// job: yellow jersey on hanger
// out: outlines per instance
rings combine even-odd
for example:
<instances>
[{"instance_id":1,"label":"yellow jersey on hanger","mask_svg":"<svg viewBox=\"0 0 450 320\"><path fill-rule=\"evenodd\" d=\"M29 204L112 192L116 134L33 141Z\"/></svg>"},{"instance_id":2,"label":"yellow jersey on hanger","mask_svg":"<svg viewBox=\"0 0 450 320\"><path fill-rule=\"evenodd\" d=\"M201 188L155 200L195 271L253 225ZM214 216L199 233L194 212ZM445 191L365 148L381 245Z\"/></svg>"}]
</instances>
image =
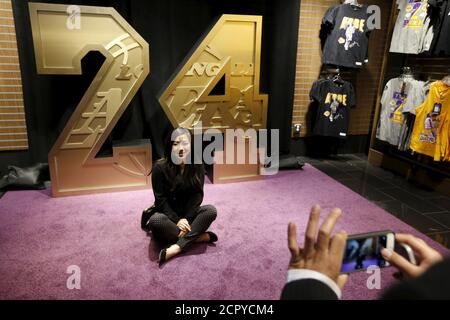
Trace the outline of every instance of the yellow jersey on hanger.
<instances>
[{"instance_id":1,"label":"yellow jersey on hanger","mask_svg":"<svg viewBox=\"0 0 450 320\"><path fill-rule=\"evenodd\" d=\"M437 81L432 84L426 101L416 109L416 119L414 125L410 148L414 151L434 158L435 161L450 161L450 86L441 81Z\"/></svg>"}]
</instances>

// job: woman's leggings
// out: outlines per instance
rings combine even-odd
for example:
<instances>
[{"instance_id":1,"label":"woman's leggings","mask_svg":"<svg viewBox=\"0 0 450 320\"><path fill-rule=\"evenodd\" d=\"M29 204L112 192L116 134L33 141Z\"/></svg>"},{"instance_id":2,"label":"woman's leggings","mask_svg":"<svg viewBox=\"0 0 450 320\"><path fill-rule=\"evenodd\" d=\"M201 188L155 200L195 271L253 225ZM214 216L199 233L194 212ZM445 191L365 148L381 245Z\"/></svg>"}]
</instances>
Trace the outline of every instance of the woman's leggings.
<instances>
[{"instance_id":1,"label":"woman's leggings","mask_svg":"<svg viewBox=\"0 0 450 320\"><path fill-rule=\"evenodd\" d=\"M177 238L181 230L180 230L177 225L164 214L160 213L154 213L149 221L149 227L155 237L172 244L175 243L180 246L181 250L187 250L188 247L198 239L201 234L205 233L214 220L216 219L217 211L215 207L211 205L204 205L197 208L196 216L193 221L189 221L191 227L191 231L187 233L183 238Z\"/></svg>"}]
</instances>

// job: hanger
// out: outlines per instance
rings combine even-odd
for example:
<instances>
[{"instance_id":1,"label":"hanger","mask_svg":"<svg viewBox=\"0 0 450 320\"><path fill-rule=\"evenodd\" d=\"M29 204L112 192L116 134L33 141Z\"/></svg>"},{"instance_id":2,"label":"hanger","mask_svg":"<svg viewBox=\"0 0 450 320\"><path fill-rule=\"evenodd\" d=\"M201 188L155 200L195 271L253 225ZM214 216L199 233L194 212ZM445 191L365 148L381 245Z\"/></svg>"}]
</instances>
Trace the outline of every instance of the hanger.
<instances>
[{"instance_id":1,"label":"hanger","mask_svg":"<svg viewBox=\"0 0 450 320\"><path fill-rule=\"evenodd\" d=\"M350 4L352 6L357 7L359 8L363 6L357 2L359 1L355 0L344 0L343 4Z\"/></svg>"},{"instance_id":2,"label":"hanger","mask_svg":"<svg viewBox=\"0 0 450 320\"><path fill-rule=\"evenodd\" d=\"M406 66L402 68L402 72L401 77L403 79L414 79L414 76L411 68L407 66Z\"/></svg>"},{"instance_id":3,"label":"hanger","mask_svg":"<svg viewBox=\"0 0 450 320\"><path fill-rule=\"evenodd\" d=\"M414 79L414 76L411 68L407 66L403 66L405 67L402 67L402 73L400 77L400 78L403 82L401 88L401 93L404 94L406 89L407 82L405 81L408 79Z\"/></svg>"},{"instance_id":4,"label":"hanger","mask_svg":"<svg viewBox=\"0 0 450 320\"><path fill-rule=\"evenodd\" d=\"M335 84L342 85L344 84L344 80L341 78L340 74L340 70L338 67L336 70L336 74L333 78L332 80Z\"/></svg>"}]
</instances>

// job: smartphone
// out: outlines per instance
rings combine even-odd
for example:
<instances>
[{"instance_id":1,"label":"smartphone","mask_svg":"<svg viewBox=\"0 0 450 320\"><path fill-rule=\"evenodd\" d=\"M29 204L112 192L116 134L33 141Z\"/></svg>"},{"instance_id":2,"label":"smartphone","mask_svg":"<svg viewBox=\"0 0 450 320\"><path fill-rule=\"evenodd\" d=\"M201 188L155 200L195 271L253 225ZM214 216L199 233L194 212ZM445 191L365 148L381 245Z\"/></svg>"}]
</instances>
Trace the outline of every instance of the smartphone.
<instances>
[{"instance_id":1,"label":"smartphone","mask_svg":"<svg viewBox=\"0 0 450 320\"><path fill-rule=\"evenodd\" d=\"M380 251L384 248L394 250L395 244L395 235L393 231L388 230L369 233L352 235L348 237L346 244L343 261L341 269L341 273L346 273L366 270L370 266L376 266L381 268L389 266L389 264L382 256Z\"/></svg>"}]
</instances>

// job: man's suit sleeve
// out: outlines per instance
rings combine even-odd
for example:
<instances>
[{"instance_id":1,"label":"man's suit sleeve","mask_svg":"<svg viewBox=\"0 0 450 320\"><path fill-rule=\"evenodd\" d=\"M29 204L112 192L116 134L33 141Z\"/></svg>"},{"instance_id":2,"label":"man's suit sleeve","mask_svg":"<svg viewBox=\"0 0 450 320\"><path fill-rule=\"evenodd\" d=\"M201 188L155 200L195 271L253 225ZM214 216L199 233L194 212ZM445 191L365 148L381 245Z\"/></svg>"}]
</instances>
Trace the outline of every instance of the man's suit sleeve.
<instances>
[{"instance_id":1,"label":"man's suit sleeve","mask_svg":"<svg viewBox=\"0 0 450 320\"><path fill-rule=\"evenodd\" d=\"M287 273L286 284L281 297L283 299L293 300L314 299L327 300L325 299L337 300L341 298L342 294L341 290L335 281L324 274L314 270L308 269L302 269L290 268Z\"/></svg>"},{"instance_id":2,"label":"man's suit sleeve","mask_svg":"<svg viewBox=\"0 0 450 320\"><path fill-rule=\"evenodd\" d=\"M282 300L338 300L338 296L336 294L329 286L322 282L318 280L314 279L300 279L302 280L297 280L287 283L283 289L281 297Z\"/></svg>"}]
</instances>

